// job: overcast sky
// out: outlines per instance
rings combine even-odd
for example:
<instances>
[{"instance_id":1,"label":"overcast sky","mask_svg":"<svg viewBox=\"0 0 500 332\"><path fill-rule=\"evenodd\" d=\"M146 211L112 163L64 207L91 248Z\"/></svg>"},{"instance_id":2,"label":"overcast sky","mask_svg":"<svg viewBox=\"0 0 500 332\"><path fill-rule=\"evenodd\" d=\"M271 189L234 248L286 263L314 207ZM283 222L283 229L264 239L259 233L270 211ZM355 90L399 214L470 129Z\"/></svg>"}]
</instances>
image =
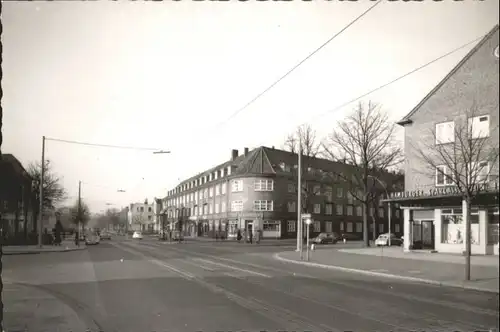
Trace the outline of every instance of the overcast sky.
<instances>
[{"instance_id":1,"label":"overcast sky","mask_svg":"<svg viewBox=\"0 0 500 332\"><path fill-rule=\"evenodd\" d=\"M280 147L286 134L307 120L322 136L327 134L354 104L335 110L340 105L489 32L499 20L499 0L464 1L384 2L376 7L256 102L221 127L217 126L374 3L366 1L352 2L330 1L304 2L142 2L76 1L32 2L10 1L2 3L4 143L1 152L12 153L25 165L41 158L41 139L43 135L53 138L105 144L158 148L172 151L171 155L154 155L150 152L99 148L47 141L46 158L50 160L73 199L77 195L79 179L83 181L82 193L94 212L106 208L108 203L120 208L130 202L164 196L178 181L228 160L232 149L253 148L262 145ZM394 121L403 117L448 73L473 46L467 47L400 81L365 98L381 103ZM117 193L116 189L125 189L127 193Z\"/></svg>"}]
</instances>

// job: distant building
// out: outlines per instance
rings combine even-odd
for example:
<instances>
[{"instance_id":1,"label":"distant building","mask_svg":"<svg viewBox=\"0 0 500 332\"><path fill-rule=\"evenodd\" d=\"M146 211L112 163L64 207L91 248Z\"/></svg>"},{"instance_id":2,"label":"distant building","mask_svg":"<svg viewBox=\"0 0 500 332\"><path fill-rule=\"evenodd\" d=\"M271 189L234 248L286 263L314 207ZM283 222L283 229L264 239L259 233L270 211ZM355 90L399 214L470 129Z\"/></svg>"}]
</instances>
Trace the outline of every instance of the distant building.
<instances>
[{"instance_id":1,"label":"distant building","mask_svg":"<svg viewBox=\"0 0 500 332\"><path fill-rule=\"evenodd\" d=\"M264 238L289 238L297 236L297 154L263 146L252 150L246 148L241 156L237 150L232 150L230 160L183 181L175 188L169 191L163 202L162 214L166 216L170 228L181 229L186 235L213 237L216 232L225 232L230 237L234 237L238 230L252 229L261 231ZM353 166L318 158L310 158L303 156L304 171L303 178L309 187L310 195L306 209L311 214L314 221L310 229L311 235L326 232L351 233L361 238L363 231L363 214L361 205L350 195L345 180L335 179L339 172L351 176ZM376 220L376 227L369 232L383 233L388 231L387 207L377 203L369 209ZM399 209L393 208L391 231L402 234L402 227ZM388 174L385 179L398 179L402 186L403 180L402 175ZM368 224L373 225L371 216Z\"/></svg>"},{"instance_id":2,"label":"distant building","mask_svg":"<svg viewBox=\"0 0 500 332\"><path fill-rule=\"evenodd\" d=\"M446 165L438 165L443 171L436 170L434 177L424 174L421 170L428 166L419 156L413 145L415 141L427 141L431 145L454 144L458 133L454 129L458 120L468 123L481 130L481 135L476 137L472 131L472 140L488 138L489 142L498 149L499 131L499 27L497 24L418 105L398 123L405 129L405 188L406 192L390 200L404 206L405 250L420 249L434 249L441 252L451 252L460 253L465 250L465 226L463 219L462 196L452 193L456 186ZM472 233L472 254L498 254L499 247L498 158L496 163L488 164L483 168L492 171L484 181L489 187L488 192L481 193L473 203L471 211ZM467 119L460 112L471 107L474 101L479 108L478 113ZM451 156L456 149L450 149ZM426 134L434 131L435 135Z\"/></svg>"},{"instance_id":3,"label":"distant building","mask_svg":"<svg viewBox=\"0 0 500 332\"><path fill-rule=\"evenodd\" d=\"M129 230L147 232L152 232L155 230L154 207L153 203L149 204L147 200L142 203L132 203L128 206L127 217L127 221L129 224Z\"/></svg>"}]
</instances>

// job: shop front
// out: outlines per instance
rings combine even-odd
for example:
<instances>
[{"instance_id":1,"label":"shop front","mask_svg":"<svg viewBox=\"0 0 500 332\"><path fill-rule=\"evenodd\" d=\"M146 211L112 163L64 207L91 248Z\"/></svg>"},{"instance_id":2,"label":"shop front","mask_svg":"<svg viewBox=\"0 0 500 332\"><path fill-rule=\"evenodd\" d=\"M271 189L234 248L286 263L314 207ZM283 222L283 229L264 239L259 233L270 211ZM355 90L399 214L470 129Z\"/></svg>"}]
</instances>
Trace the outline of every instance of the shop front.
<instances>
[{"instance_id":1,"label":"shop front","mask_svg":"<svg viewBox=\"0 0 500 332\"><path fill-rule=\"evenodd\" d=\"M399 204L404 214L404 251L419 250L434 250L438 252L455 253L463 253L466 248L467 229L465 222L468 215L471 224L469 237L471 242L471 253L482 255L499 254L499 224L498 189L480 192L473 200L469 211L466 203L461 196L455 193L435 192L423 193L422 191L393 194L388 201Z\"/></svg>"}]
</instances>

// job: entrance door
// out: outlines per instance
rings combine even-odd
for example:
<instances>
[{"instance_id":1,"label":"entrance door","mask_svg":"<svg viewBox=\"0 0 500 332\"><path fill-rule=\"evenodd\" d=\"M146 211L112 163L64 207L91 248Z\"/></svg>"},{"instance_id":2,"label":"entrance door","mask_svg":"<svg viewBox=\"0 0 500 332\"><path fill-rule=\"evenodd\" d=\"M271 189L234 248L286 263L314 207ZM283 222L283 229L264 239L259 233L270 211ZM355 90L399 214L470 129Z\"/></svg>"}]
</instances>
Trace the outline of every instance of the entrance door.
<instances>
[{"instance_id":1,"label":"entrance door","mask_svg":"<svg viewBox=\"0 0 500 332\"><path fill-rule=\"evenodd\" d=\"M434 230L434 221L432 220L424 220L421 222L422 230L421 232L422 236L422 245L423 249L435 249Z\"/></svg>"}]
</instances>

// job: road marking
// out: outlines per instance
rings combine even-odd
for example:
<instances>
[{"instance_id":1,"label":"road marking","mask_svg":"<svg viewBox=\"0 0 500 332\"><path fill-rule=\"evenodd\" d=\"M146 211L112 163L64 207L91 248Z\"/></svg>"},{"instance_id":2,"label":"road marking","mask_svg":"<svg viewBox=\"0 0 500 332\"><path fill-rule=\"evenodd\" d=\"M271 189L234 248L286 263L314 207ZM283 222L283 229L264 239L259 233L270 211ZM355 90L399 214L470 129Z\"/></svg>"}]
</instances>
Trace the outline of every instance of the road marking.
<instances>
[{"instance_id":1,"label":"road marking","mask_svg":"<svg viewBox=\"0 0 500 332\"><path fill-rule=\"evenodd\" d=\"M190 265L200 268L201 268L207 271L213 272L217 271L216 270L203 265L197 264L194 263L187 260L183 260L182 262L187 264Z\"/></svg>"},{"instance_id":2,"label":"road marking","mask_svg":"<svg viewBox=\"0 0 500 332\"><path fill-rule=\"evenodd\" d=\"M239 271L248 273L264 277L269 278L271 278L271 276L262 273L249 270L236 267L229 265L224 264L215 262L208 260L200 258L193 258L193 260L198 261L220 266L232 269Z\"/></svg>"},{"instance_id":3,"label":"road marking","mask_svg":"<svg viewBox=\"0 0 500 332\"><path fill-rule=\"evenodd\" d=\"M157 259L150 259L149 261L160 266L164 267L181 275L187 278L191 279L195 278L195 276L187 272L182 271L176 268Z\"/></svg>"}]
</instances>

